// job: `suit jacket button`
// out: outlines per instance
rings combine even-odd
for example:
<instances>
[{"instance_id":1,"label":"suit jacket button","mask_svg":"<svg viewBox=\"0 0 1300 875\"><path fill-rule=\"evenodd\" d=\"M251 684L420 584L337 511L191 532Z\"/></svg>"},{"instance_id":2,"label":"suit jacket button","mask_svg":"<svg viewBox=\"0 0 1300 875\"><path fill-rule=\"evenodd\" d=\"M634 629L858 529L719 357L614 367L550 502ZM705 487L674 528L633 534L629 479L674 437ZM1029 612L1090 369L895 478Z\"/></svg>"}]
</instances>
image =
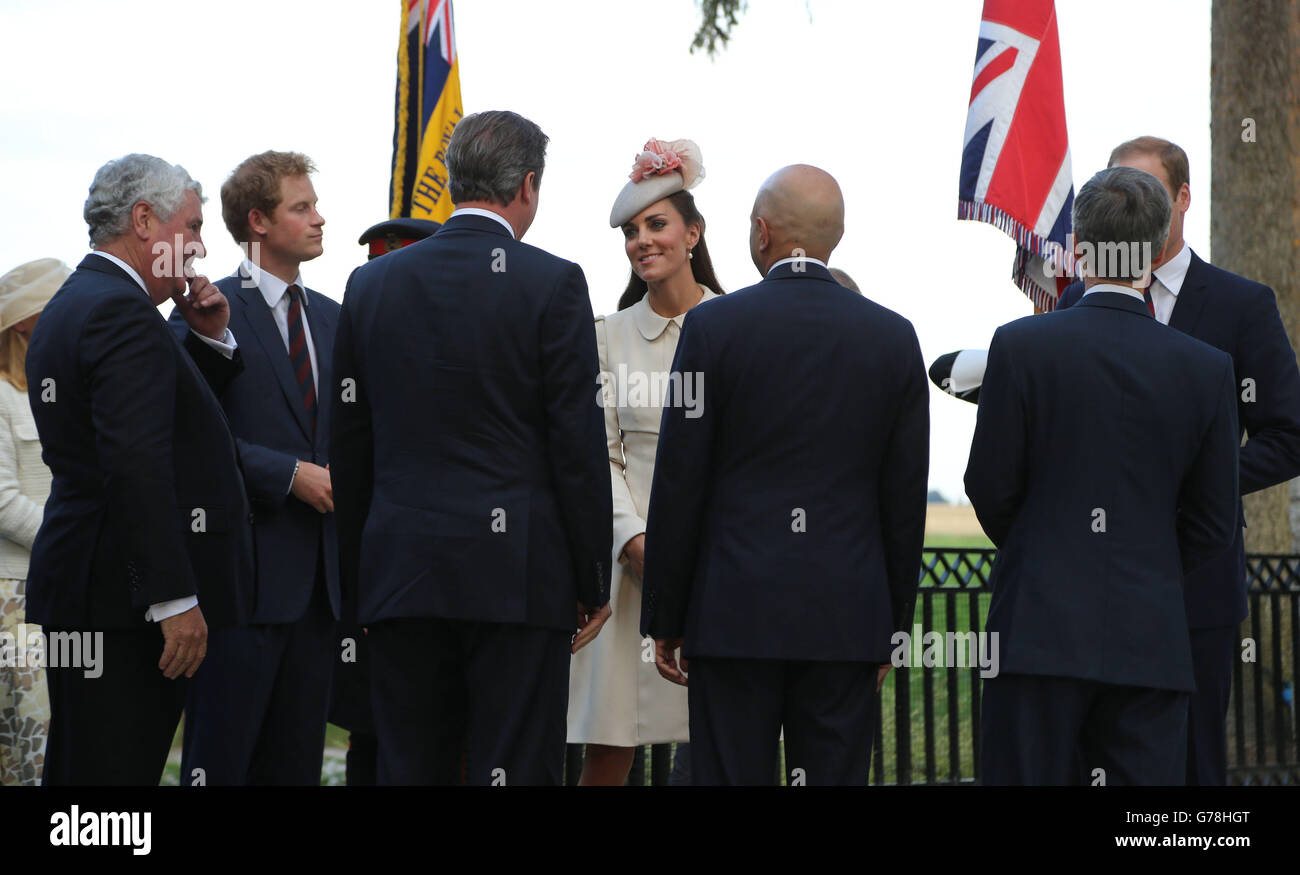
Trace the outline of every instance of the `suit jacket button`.
<instances>
[{"instance_id":1,"label":"suit jacket button","mask_svg":"<svg viewBox=\"0 0 1300 875\"><path fill-rule=\"evenodd\" d=\"M250 525L255 525L255 512L250 511L248 515L248 521Z\"/></svg>"}]
</instances>

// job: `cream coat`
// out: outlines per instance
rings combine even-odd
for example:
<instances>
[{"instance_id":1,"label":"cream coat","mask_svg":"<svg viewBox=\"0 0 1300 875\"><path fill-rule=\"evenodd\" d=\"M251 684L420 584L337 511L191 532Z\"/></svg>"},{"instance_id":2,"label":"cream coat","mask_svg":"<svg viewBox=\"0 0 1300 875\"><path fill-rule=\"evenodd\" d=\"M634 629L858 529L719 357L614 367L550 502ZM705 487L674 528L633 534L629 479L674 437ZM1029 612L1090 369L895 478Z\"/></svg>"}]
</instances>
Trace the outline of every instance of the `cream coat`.
<instances>
[{"instance_id":1,"label":"cream coat","mask_svg":"<svg viewBox=\"0 0 1300 875\"><path fill-rule=\"evenodd\" d=\"M51 473L41 460L41 445L26 394L16 389L9 381L0 377L0 578L26 579L31 547L42 520L44 505L50 493Z\"/></svg>"},{"instance_id":2,"label":"cream coat","mask_svg":"<svg viewBox=\"0 0 1300 875\"><path fill-rule=\"evenodd\" d=\"M567 741L626 747L688 740L687 690L660 677L654 665L653 641L640 635L641 583L622 557L623 548L635 535L644 534L663 402L684 314L670 319L654 313L645 296L631 308L595 320L601 371L606 375L605 418L613 498L613 552L610 617L595 640L572 658ZM717 295L702 287L704 301Z\"/></svg>"}]
</instances>

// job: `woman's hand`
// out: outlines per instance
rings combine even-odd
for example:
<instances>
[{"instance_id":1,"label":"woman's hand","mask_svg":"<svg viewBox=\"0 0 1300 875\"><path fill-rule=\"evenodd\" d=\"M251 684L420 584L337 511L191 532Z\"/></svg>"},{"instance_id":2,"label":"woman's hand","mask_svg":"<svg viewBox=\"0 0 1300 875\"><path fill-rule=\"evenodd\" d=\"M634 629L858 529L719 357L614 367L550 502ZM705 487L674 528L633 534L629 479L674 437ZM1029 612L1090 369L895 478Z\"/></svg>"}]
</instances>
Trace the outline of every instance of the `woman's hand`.
<instances>
[{"instance_id":1,"label":"woman's hand","mask_svg":"<svg viewBox=\"0 0 1300 875\"><path fill-rule=\"evenodd\" d=\"M643 579L644 567L644 554L645 534L641 533L630 539L624 547L623 552L628 567L636 576L638 580Z\"/></svg>"}]
</instances>

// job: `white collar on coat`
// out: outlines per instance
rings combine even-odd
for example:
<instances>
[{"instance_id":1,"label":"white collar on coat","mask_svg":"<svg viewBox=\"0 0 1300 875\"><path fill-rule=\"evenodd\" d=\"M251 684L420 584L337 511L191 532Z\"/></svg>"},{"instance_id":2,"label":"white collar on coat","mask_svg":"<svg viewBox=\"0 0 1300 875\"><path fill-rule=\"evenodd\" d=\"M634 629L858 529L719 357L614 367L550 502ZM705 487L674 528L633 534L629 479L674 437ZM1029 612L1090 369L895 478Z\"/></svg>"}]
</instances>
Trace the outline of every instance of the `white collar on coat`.
<instances>
[{"instance_id":1,"label":"white collar on coat","mask_svg":"<svg viewBox=\"0 0 1300 875\"><path fill-rule=\"evenodd\" d=\"M631 309L633 319L642 336L648 341L655 341L664 333L670 321L675 322L680 330L685 317L685 313L672 317L666 317L656 313L650 305L647 292ZM703 294L700 303L719 296L701 284L700 288Z\"/></svg>"}]
</instances>

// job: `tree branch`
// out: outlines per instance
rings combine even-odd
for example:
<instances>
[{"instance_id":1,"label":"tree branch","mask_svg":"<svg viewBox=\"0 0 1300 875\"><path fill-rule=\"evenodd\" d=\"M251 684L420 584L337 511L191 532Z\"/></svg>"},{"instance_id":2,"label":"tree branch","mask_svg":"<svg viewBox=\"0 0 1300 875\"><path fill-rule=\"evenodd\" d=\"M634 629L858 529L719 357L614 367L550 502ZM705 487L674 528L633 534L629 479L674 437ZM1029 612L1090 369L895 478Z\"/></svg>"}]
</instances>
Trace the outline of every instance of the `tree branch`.
<instances>
[{"instance_id":1,"label":"tree branch","mask_svg":"<svg viewBox=\"0 0 1300 875\"><path fill-rule=\"evenodd\" d=\"M747 8L746 0L697 0L701 13L701 23L693 39L690 50L692 54L698 49L703 48L711 59L717 55L730 39L732 29L737 25L739 15Z\"/></svg>"}]
</instances>

